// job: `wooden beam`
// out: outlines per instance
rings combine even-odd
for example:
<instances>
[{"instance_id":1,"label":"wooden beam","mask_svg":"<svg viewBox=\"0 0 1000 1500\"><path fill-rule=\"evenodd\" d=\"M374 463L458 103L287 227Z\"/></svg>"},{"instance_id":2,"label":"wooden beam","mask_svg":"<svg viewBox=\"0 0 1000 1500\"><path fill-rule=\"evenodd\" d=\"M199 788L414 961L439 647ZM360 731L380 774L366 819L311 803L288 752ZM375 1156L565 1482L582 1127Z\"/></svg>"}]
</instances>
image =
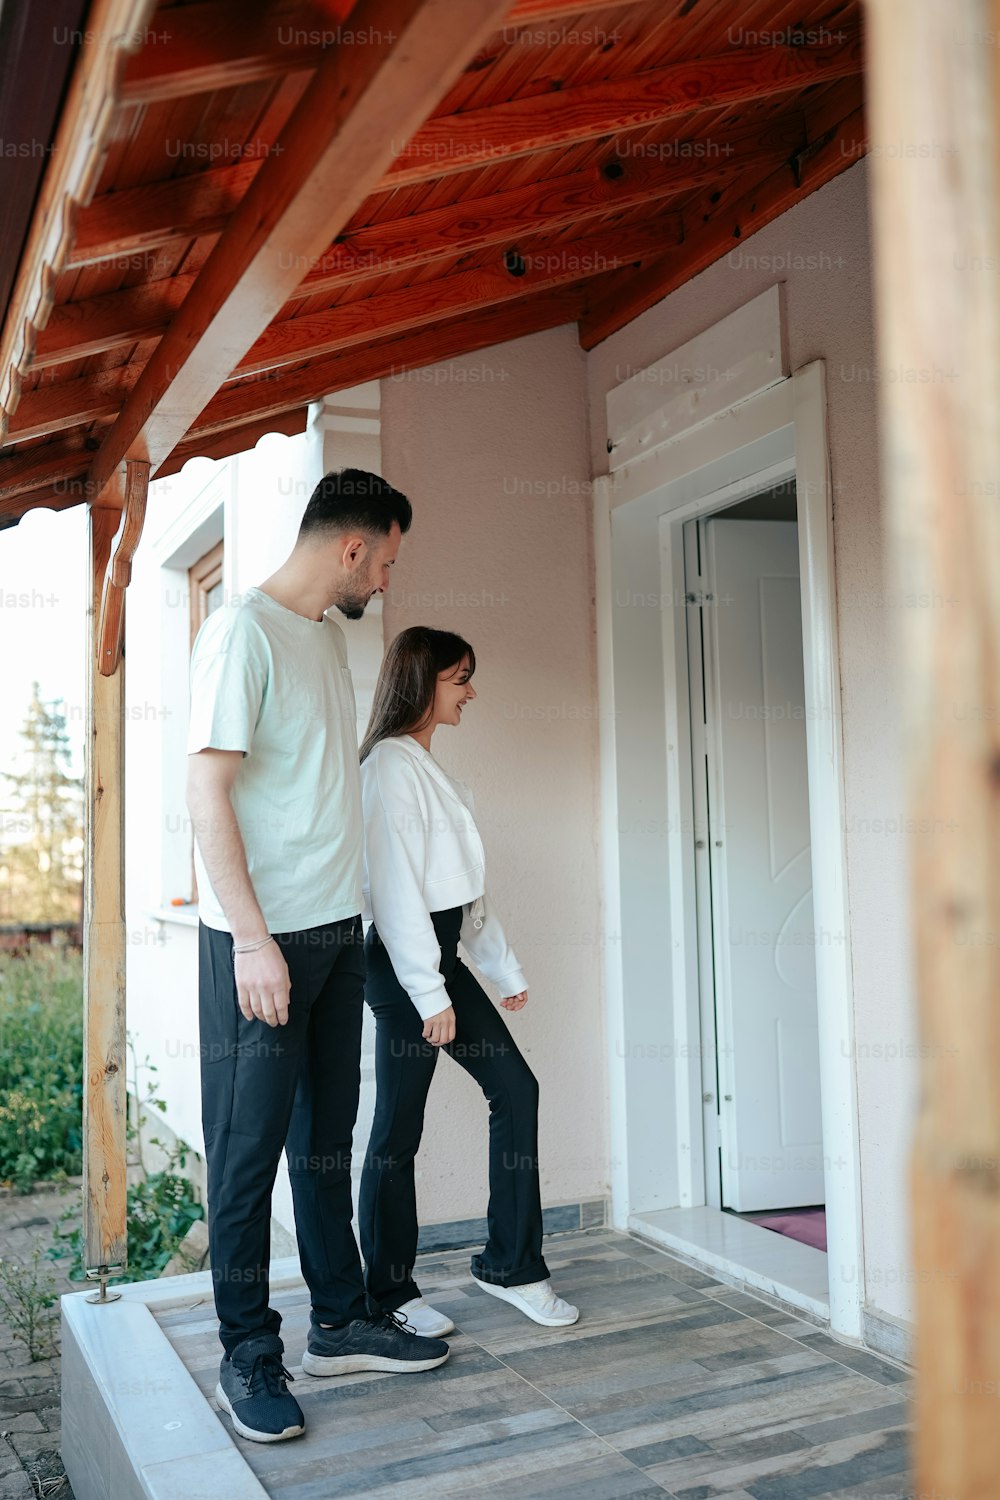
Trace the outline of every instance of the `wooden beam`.
<instances>
[{"instance_id":1,"label":"wooden beam","mask_svg":"<svg viewBox=\"0 0 1000 1500\"><path fill-rule=\"evenodd\" d=\"M20 266L0 331L0 443L6 430L6 417L18 401L24 372L28 369L37 329L44 325L52 304L52 286L64 263L74 233L78 208L93 192L104 158L104 150L117 104L119 81L130 39L141 33L155 0L94 0L87 14L86 39L71 78L28 236L20 257Z\"/></svg>"},{"instance_id":2,"label":"wooden beam","mask_svg":"<svg viewBox=\"0 0 1000 1500\"><path fill-rule=\"evenodd\" d=\"M225 387L201 415L194 429L178 450L193 456L204 442L253 418L260 420L371 379L400 379L411 371L551 327L576 321L590 283L583 283L493 308L471 317L452 318L408 336L372 342L316 362L303 369L279 373L267 382L247 381ZM172 472L174 455L162 472Z\"/></svg>"},{"instance_id":3,"label":"wooden beam","mask_svg":"<svg viewBox=\"0 0 1000 1500\"><path fill-rule=\"evenodd\" d=\"M125 610L125 592L131 579L132 561L143 530L149 479L149 464L141 461L127 460L123 480L124 502L120 528L104 582L98 628L98 671L104 676L112 676L118 667L122 652Z\"/></svg>"},{"instance_id":4,"label":"wooden beam","mask_svg":"<svg viewBox=\"0 0 1000 1500\"><path fill-rule=\"evenodd\" d=\"M244 0L205 0L201 3L159 11L152 37L131 62L124 77L123 98L127 105L147 104L220 89L229 89L304 69L317 69L328 50L348 33L351 0L330 0L323 4L308 4L301 0L273 0L248 6Z\"/></svg>"},{"instance_id":5,"label":"wooden beam","mask_svg":"<svg viewBox=\"0 0 1000 1500\"><path fill-rule=\"evenodd\" d=\"M665 244L679 244L680 217L669 215L638 225L619 226L575 240L535 243L521 254L514 248L509 271L498 252L495 264L417 283L269 326L234 372L234 376L269 376L280 367L315 359L372 339L407 332L459 314L467 315L538 292L586 280L625 264L635 264L660 254Z\"/></svg>"},{"instance_id":6,"label":"wooden beam","mask_svg":"<svg viewBox=\"0 0 1000 1500\"><path fill-rule=\"evenodd\" d=\"M65 431L116 416L141 375L141 366L134 364L61 382L50 382L22 396L9 423L8 441L24 441Z\"/></svg>"},{"instance_id":7,"label":"wooden beam","mask_svg":"<svg viewBox=\"0 0 1000 1500\"><path fill-rule=\"evenodd\" d=\"M86 487L86 473L92 458L92 452L77 440L42 444L24 451L15 450L0 454L0 504L40 490L53 489L55 493L74 497L71 503L79 503L94 496Z\"/></svg>"},{"instance_id":8,"label":"wooden beam","mask_svg":"<svg viewBox=\"0 0 1000 1500\"><path fill-rule=\"evenodd\" d=\"M45 7L10 7L0 27L0 140L3 144L4 191L0 196L0 308L7 305L47 165L49 144L55 137L60 106L65 98L76 56L72 45L54 45L54 37L69 37L84 27L86 0L49 0Z\"/></svg>"},{"instance_id":9,"label":"wooden beam","mask_svg":"<svg viewBox=\"0 0 1000 1500\"><path fill-rule=\"evenodd\" d=\"M734 49L721 57L689 61L641 73L617 82L582 86L428 120L404 147L397 138L387 172L371 191L390 191L403 185L471 170L545 149L609 135L609 156L629 132L717 108L861 74L860 43L854 38L845 43L816 50L767 47ZM168 243L219 232L229 221L267 160L256 159L107 193L82 210L69 264L77 268L114 258L140 256Z\"/></svg>"},{"instance_id":10,"label":"wooden beam","mask_svg":"<svg viewBox=\"0 0 1000 1500\"><path fill-rule=\"evenodd\" d=\"M57 306L37 339L32 371L48 369L64 362L72 362L161 335L195 282L195 273L187 273Z\"/></svg>"},{"instance_id":11,"label":"wooden beam","mask_svg":"<svg viewBox=\"0 0 1000 1500\"><path fill-rule=\"evenodd\" d=\"M147 459L154 471L166 459L299 282L301 258L318 257L369 194L391 159L394 141L410 137L503 14L503 0L361 0L353 13L358 31L372 40L366 46L334 48L321 66L282 133L279 150L269 155L201 270L197 280L150 359L95 458L89 476L97 487L109 483L124 457Z\"/></svg>"},{"instance_id":12,"label":"wooden beam","mask_svg":"<svg viewBox=\"0 0 1000 1500\"><path fill-rule=\"evenodd\" d=\"M609 12L636 4L638 0L515 0L505 23L505 29L516 27L532 27L540 23L560 24L582 15L602 11Z\"/></svg>"},{"instance_id":13,"label":"wooden beam","mask_svg":"<svg viewBox=\"0 0 1000 1500\"><path fill-rule=\"evenodd\" d=\"M329 4L304 4L302 0L275 0L263 7L248 7L244 0L203 0L199 3L159 12L150 40L131 62L124 78L123 97L127 104L146 104L224 88L231 88L301 70L318 68L330 46L354 28L349 0L335 0ZM609 11L636 4L638 0L517 0L502 24L504 32L525 29L530 33L596 11Z\"/></svg>"},{"instance_id":14,"label":"wooden beam","mask_svg":"<svg viewBox=\"0 0 1000 1500\"><path fill-rule=\"evenodd\" d=\"M86 786L84 884L84 1049L83 1140L84 1261L88 1274L107 1276L127 1264L126 1197L126 1098L124 844L124 660L109 677L98 671L98 622L106 569L120 516L117 510L92 505L89 509L89 587L85 756Z\"/></svg>"},{"instance_id":15,"label":"wooden beam","mask_svg":"<svg viewBox=\"0 0 1000 1500\"><path fill-rule=\"evenodd\" d=\"M399 186L606 135L613 135L696 113L801 90L862 72L861 40L853 34L845 43L817 48L737 47L722 55L682 62L615 81L568 88L452 115L432 117L396 155L387 182Z\"/></svg>"},{"instance_id":16,"label":"wooden beam","mask_svg":"<svg viewBox=\"0 0 1000 1500\"><path fill-rule=\"evenodd\" d=\"M732 202L702 205L684 216L697 225L676 252L661 258L635 275L621 273L608 277L581 320L580 333L582 347L590 349L729 252L782 213L850 166L864 154L866 137L863 113L858 110Z\"/></svg>"},{"instance_id":17,"label":"wooden beam","mask_svg":"<svg viewBox=\"0 0 1000 1500\"><path fill-rule=\"evenodd\" d=\"M291 372L277 371L266 381L251 380L226 385L204 411L193 429L158 469L156 479L178 472L191 457L219 458L250 449L267 432L294 433L305 429L308 403L332 392L375 378L403 378L406 372L547 328L576 321L591 283L587 282L491 308L472 317L449 318L411 335L372 341ZM63 508L87 501L94 493L86 472L89 453L77 445L51 443L27 452L0 457L0 518L16 519L34 507Z\"/></svg>"},{"instance_id":18,"label":"wooden beam","mask_svg":"<svg viewBox=\"0 0 1000 1500\"><path fill-rule=\"evenodd\" d=\"M492 245L509 244L527 234L544 233L648 203L652 205L702 187L714 189L740 173L775 164L805 140L803 117L796 115L750 132L738 132L709 152L703 142L681 142L662 159L610 155L602 167L546 179L480 199L464 199L426 212L375 222L350 231L328 247L293 292L281 315L290 317L297 302L350 285L360 278L405 270L443 258L456 258ZM38 339L32 369L45 369L161 335L196 280L192 272L56 307Z\"/></svg>"},{"instance_id":19,"label":"wooden beam","mask_svg":"<svg viewBox=\"0 0 1000 1500\"><path fill-rule=\"evenodd\" d=\"M34 490L18 496L8 498L0 497L0 529L5 529L18 524L21 518L31 510L43 508L59 511L84 503L83 496L74 496L65 491L58 491L50 486Z\"/></svg>"},{"instance_id":20,"label":"wooden beam","mask_svg":"<svg viewBox=\"0 0 1000 1500\"><path fill-rule=\"evenodd\" d=\"M252 450L264 436L275 434L284 435L295 435L306 431L309 412L308 403L285 411L272 413L238 426L225 429L214 435L197 436L178 446L168 460L158 469L157 478L162 479L180 471L189 459L203 457L215 460Z\"/></svg>"},{"instance_id":21,"label":"wooden beam","mask_svg":"<svg viewBox=\"0 0 1000 1500\"><path fill-rule=\"evenodd\" d=\"M263 155L228 165L102 194L80 210L73 242L64 267L73 270L107 260L119 262L124 270L142 269L155 249L179 239L190 239L222 231L231 218L267 159Z\"/></svg>"},{"instance_id":22,"label":"wooden beam","mask_svg":"<svg viewBox=\"0 0 1000 1500\"><path fill-rule=\"evenodd\" d=\"M158 479L177 472L190 457L201 456L216 459L252 449L261 438L270 433L291 435L303 432L307 425L309 406L305 405L264 416L196 441L190 451L174 462L181 449L175 449L174 456L159 470ZM40 508L61 510L87 502L86 466L90 458L90 451L74 449L73 453L84 458L77 471L73 472L70 456L63 461L68 470L60 479L14 492L0 488L0 529L14 525L31 510Z\"/></svg>"},{"instance_id":23,"label":"wooden beam","mask_svg":"<svg viewBox=\"0 0 1000 1500\"><path fill-rule=\"evenodd\" d=\"M531 240L520 258L514 248L510 271L498 252L494 265L476 268L341 304L329 310L273 322L233 372L234 376L269 380L284 366L312 361L358 344L414 330L460 314L473 314L489 306L513 302L537 292L585 280L627 264L637 265L660 254L665 244L680 242L680 216L669 214L640 225L618 226L576 240L546 243ZM49 384L22 398L11 424L11 435L25 439L80 427L117 416L141 377L141 367L131 364L102 374Z\"/></svg>"},{"instance_id":24,"label":"wooden beam","mask_svg":"<svg viewBox=\"0 0 1000 1500\"><path fill-rule=\"evenodd\" d=\"M886 377L877 382L891 595L911 605L891 611L896 628L893 679L903 736L910 871L910 909L918 1021L916 1119L910 1166L917 1368L914 1494L980 1500L996 1494L1000 1460L997 1396L1000 1365L1000 691L1000 284L1000 72L997 60L1000 4L968 0L869 0L872 192L879 369Z\"/></svg>"}]
</instances>

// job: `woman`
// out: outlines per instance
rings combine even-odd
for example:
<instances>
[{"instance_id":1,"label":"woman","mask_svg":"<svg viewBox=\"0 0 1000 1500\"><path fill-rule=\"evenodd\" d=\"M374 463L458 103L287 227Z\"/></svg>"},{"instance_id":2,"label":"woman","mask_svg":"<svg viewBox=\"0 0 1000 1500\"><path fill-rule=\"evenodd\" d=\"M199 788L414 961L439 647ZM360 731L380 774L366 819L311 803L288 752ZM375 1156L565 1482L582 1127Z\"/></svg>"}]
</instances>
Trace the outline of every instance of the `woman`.
<instances>
[{"instance_id":1,"label":"woman","mask_svg":"<svg viewBox=\"0 0 1000 1500\"><path fill-rule=\"evenodd\" d=\"M482 972L500 988L502 1008L515 1013L528 1001L524 977L485 895L484 856L468 788L448 775L431 753L431 739L439 724L459 725L464 707L477 697L471 681L476 661L471 645L455 634L416 626L397 635L386 654L376 687L371 718L361 749L365 845L365 917L373 920L366 937L366 998L376 1018L376 1110L360 1190L360 1227L369 1296L386 1311L398 1311L417 1333L439 1336L454 1329L450 1319L425 1303L413 1278L418 1233L413 1162L420 1143L425 1103L440 1049L444 1049L479 1083L490 1104L488 1243L472 1260L472 1275L485 1292L506 1301L545 1327L575 1323L579 1312L554 1294L542 1253L542 1222L537 1163L537 1084L503 1020L457 952L459 940Z\"/></svg>"}]
</instances>

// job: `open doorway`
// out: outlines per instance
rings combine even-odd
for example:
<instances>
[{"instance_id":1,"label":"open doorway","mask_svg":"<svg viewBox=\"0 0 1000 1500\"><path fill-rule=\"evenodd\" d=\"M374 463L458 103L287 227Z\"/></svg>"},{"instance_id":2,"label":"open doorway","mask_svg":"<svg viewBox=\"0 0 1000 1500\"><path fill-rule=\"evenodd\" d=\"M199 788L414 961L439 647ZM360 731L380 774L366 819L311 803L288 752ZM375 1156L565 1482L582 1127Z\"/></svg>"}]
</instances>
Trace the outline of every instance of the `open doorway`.
<instances>
[{"instance_id":1,"label":"open doorway","mask_svg":"<svg viewBox=\"0 0 1000 1500\"><path fill-rule=\"evenodd\" d=\"M689 705L693 864L695 895L706 1204L816 1249L826 1251L825 1199L799 552L795 481L793 477L751 497L684 522L682 532Z\"/></svg>"},{"instance_id":2,"label":"open doorway","mask_svg":"<svg viewBox=\"0 0 1000 1500\"><path fill-rule=\"evenodd\" d=\"M601 706L602 836L607 933L603 953L608 1013L613 1222L722 1274L827 1320L841 1338L860 1338L864 1293L853 1010L844 838L844 789L832 516L823 367L817 362L729 407L723 415L678 432L655 425L644 451L595 485L595 556L598 585L598 675ZM794 923L804 935L815 926L815 943L784 941L780 961L808 952L815 966L815 1012L818 1026L820 1137L806 1154L821 1162L822 1185L796 1201L784 1188L774 1210L735 1196L723 1208L719 1137L719 1076L705 1073L716 1053L714 1031L706 1047L699 936L698 898L695 839L709 836L694 810L685 527L789 522L789 515L761 516L758 509L776 487L795 500L794 532L798 549L803 714L790 718L806 741L807 776L794 784L808 805L813 914L801 906ZM743 1215L788 1208L824 1208L828 1252L749 1222ZM805 1142L806 1090L786 1091L784 1139ZM795 1067L792 1023L782 1038L786 1079L805 1075ZM775 1155L740 1142L745 1156ZM757 518L733 508L751 501ZM757 721L771 733L776 714Z\"/></svg>"}]
</instances>

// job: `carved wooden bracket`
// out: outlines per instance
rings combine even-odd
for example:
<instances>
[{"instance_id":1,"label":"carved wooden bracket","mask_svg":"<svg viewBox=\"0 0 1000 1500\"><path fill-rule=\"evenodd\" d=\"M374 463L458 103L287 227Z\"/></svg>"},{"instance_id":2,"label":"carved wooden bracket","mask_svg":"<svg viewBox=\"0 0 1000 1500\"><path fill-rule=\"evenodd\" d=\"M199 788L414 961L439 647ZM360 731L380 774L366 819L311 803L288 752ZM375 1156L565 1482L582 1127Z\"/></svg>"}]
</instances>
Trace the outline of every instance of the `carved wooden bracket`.
<instances>
[{"instance_id":1,"label":"carved wooden bracket","mask_svg":"<svg viewBox=\"0 0 1000 1500\"><path fill-rule=\"evenodd\" d=\"M132 561L143 530L150 471L150 465L147 461L128 459L121 465L124 472L124 499L121 525L117 534L117 543L106 572L102 596L98 638L97 666L101 675L110 676L116 671L121 657L125 604L125 591L130 581Z\"/></svg>"}]
</instances>

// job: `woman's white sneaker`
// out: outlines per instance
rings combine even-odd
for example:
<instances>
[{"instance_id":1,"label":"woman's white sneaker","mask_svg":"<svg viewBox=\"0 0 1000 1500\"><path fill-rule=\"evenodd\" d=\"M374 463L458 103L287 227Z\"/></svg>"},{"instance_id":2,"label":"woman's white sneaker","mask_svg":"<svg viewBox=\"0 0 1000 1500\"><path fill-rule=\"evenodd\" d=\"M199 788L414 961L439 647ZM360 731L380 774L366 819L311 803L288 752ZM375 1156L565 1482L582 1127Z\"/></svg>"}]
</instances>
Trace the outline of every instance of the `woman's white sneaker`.
<instances>
[{"instance_id":1,"label":"woman's white sneaker","mask_svg":"<svg viewBox=\"0 0 1000 1500\"><path fill-rule=\"evenodd\" d=\"M455 1325L451 1319L427 1303L422 1296L411 1300L398 1308L396 1312L405 1319L406 1325L416 1334L427 1337L442 1337L454 1331Z\"/></svg>"},{"instance_id":2,"label":"woman's white sneaker","mask_svg":"<svg viewBox=\"0 0 1000 1500\"><path fill-rule=\"evenodd\" d=\"M578 1320L579 1310L556 1295L549 1280L512 1287L504 1287L473 1278L483 1291L509 1303L537 1323L550 1327L569 1326Z\"/></svg>"}]
</instances>

